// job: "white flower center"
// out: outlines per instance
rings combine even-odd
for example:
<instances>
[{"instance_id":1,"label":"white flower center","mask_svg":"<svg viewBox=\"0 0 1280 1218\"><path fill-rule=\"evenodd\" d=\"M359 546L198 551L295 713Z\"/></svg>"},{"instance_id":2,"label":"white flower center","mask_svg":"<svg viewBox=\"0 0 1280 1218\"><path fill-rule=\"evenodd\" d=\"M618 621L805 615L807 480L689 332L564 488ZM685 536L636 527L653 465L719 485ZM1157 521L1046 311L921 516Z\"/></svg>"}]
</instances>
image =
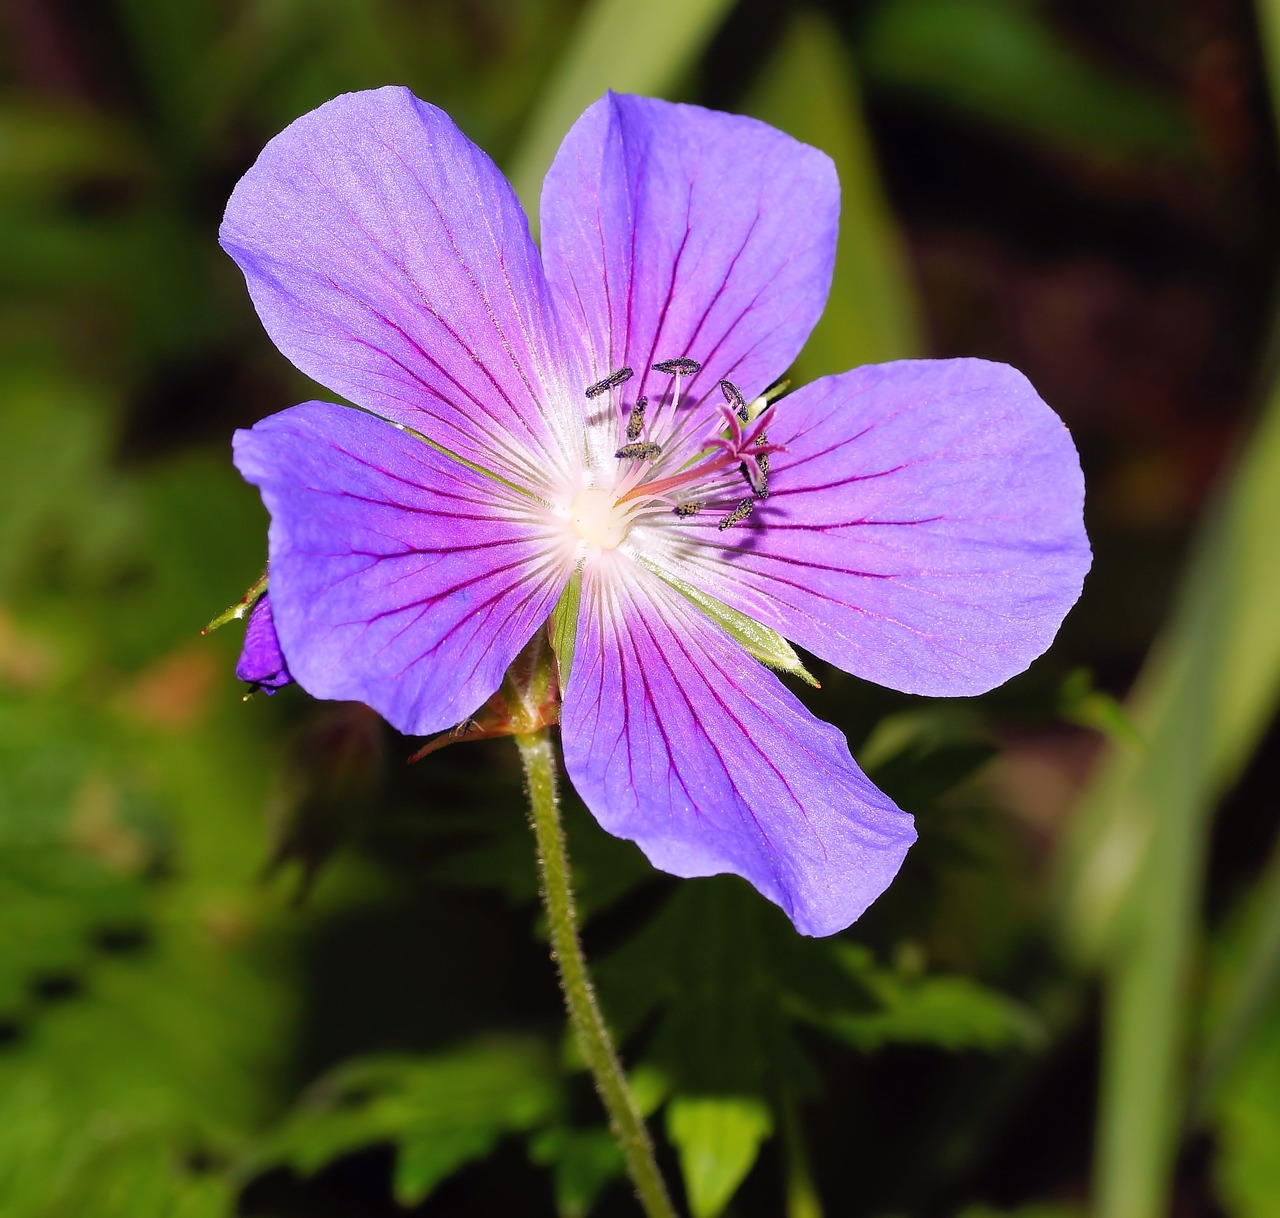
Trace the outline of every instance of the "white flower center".
<instances>
[{"instance_id":1,"label":"white flower center","mask_svg":"<svg viewBox=\"0 0 1280 1218\"><path fill-rule=\"evenodd\" d=\"M575 534L587 547L602 550L611 550L619 546L626 536L630 525L630 520L624 508L610 492L596 488L585 488L576 494L568 507L568 520Z\"/></svg>"}]
</instances>

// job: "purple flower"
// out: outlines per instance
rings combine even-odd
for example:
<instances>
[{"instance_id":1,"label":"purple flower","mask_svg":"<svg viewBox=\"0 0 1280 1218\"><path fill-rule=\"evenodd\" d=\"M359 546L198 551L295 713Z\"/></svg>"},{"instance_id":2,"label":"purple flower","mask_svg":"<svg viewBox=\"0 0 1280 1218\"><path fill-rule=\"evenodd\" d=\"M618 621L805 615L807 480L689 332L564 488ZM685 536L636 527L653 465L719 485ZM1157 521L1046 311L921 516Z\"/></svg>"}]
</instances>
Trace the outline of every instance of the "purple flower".
<instances>
[{"instance_id":1,"label":"purple flower","mask_svg":"<svg viewBox=\"0 0 1280 1218\"><path fill-rule=\"evenodd\" d=\"M235 671L236 677L250 685L250 693L263 692L270 695L280 688L291 683L293 679L287 667L275 629L269 594L264 592L257 600L252 609L246 626L243 646Z\"/></svg>"},{"instance_id":2,"label":"purple flower","mask_svg":"<svg viewBox=\"0 0 1280 1218\"><path fill-rule=\"evenodd\" d=\"M837 179L829 158L751 119L612 93L589 108L568 135L543 185L541 256L509 183L444 113L396 87L338 97L272 139L231 196L221 234L276 345L302 370L360 407L307 402L236 434L236 463L270 510L271 605L289 673L315 697L365 701L404 733L428 734L461 722L494 693L515 656L552 615L563 687L563 752L572 782L606 830L636 842L656 866L682 876L736 872L781 906L803 933L827 934L849 925L890 882L914 837L912 821L860 773L839 730L816 720L756 656L803 674L783 635L849 672L912 694L976 695L1022 670L1050 644L1089 567L1079 464L1067 431L1016 370L977 360L899 362L823 379L767 407L759 397L791 364L823 308L831 277L838 215Z\"/></svg>"}]
</instances>

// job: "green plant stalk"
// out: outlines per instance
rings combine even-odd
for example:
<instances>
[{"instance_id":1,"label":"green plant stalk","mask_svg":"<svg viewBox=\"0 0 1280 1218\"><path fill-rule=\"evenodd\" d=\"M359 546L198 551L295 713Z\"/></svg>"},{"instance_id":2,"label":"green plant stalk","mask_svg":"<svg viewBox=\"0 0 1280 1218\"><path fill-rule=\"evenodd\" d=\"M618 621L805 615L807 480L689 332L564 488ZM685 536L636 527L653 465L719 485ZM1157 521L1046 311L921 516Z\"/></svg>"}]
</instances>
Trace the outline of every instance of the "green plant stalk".
<instances>
[{"instance_id":1,"label":"green plant stalk","mask_svg":"<svg viewBox=\"0 0 1280 1218\"><path fill-rule=\"evenodd\" d=\"M1082 802L1077 834L1064 853L1073 879L1066 929L1081 957L1103 965L1107 986L1095 1209L1100 1218L1158 1218L1166 1212L1179 1135L1186 1114L1191 987L1202 930L1199 915L1206 845L1216 799L1240 771L1255 747L1280 694L1280 637L1274 607L1280 592L1280 571L1274 562L1274 522L1280 518L1280 385L1278 379L1229 488L1211 513L1194 550L1176 612L1146 666L1131 702L1135 724L1148 744L1141 750L1114 749Z\"/></svg>"},{"instance_id":2,"label":"green plant stalk","mask_svg":"<svg viewBox=\"0 0 1280 1218\"><path fill-rule=\"evenodd\" d=\"M795 1096L784 1088L779 1100L779 1104L785 1151L785 1218L824 1218L823 1210L813 1177Z\"/></svg>"},{"instance_id":3,"label":"green plant stalk","mask_svg":"<svg viewBox=\"0 0 1280 1218\"><path fill-rule=\"evenodd\" d=\"M546 728L515 736L527 781L530 820L536 839L541 894L547 915L551 944L576 1042L592 1074L643 1209L650 1218L675 1218L675 1212L656 1162L651 1139L636 1104L597 1001L581 947L570 880L570 869L559 809L556 760Z\"/></svg>"}]
</instances>

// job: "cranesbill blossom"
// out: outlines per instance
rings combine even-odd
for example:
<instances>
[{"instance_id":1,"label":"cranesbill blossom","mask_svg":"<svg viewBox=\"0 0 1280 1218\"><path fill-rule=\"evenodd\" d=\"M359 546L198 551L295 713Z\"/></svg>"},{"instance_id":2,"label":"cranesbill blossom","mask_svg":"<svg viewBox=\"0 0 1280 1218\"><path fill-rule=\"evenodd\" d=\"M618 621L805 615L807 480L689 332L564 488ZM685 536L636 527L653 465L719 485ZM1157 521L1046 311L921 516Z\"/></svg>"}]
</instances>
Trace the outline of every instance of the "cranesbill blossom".
<instances>
[{"instance_id":1,"label":"cranesbill blossom","mask_svg":"<svg viewBox=\"0 0 1280 1218\"><path fill-rule=\"evenodd\" d=\"M232 194L221 233L273 341L296 366L360 408L308 401L236 435L236 464L270 509L270 605L289 674L315 697L365 701L404 733L429 734L462 722L497 690L509 665L537 631L550 628L560 661L563 754L570 779L606 830L636 842L656 866L681 876L743 875L808 934L829 934L851 923L892 879L914 837L911 819L859 771L840 732L813 717L761 660L804 674L782 635L846 671L916 695L976 695L1022 670L1050 644L1089 567L1078 459L1063 425L1016 370L979 360L899 362L826 378L772 402L763 396L797 355L826 301L839 217L837 176L828 157L755 120L613 93L589 107L568 134L543 185L540 253L509 183L443 112L397 87L338 97L273 138Z\"/></svg>"}]
</instances>

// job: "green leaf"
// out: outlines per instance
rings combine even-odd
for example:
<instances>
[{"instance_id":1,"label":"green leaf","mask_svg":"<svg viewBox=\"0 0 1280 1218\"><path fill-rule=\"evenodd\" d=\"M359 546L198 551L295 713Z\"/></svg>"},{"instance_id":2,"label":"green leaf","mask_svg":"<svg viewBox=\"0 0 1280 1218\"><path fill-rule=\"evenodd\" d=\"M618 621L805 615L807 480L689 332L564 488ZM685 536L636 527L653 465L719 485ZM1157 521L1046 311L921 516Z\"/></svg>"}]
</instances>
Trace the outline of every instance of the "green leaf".
<instances>
[{"instance_id":1,"label":"green leaf","mask_svg":"<svg viewBox=\"0 0 1280 1218\"><path fill-rule=\"evenodd\" d=\"M844 51L839 30L816 10L802 9L791 21L786 34L748 96L746 107L751 114L828 153L835 163L841 187L841 219L834 276L825 310L796 363L796 376L802 382L857 366L919 354L923 342L902 240L885 199L871 142L863 117L852 61Z\"/></svg>"},{"instance_id":2,"label":"green leaf","mask_svg":"<svg viewBox=\"0 0 1280 1218\"><path fill-rule=\"evenodd\" d=\"M821 1025L865 1053L892 1043L926 1044L950 1050L976 1049L994 1051L1010 1047L1036 1047L1046 1039L1046 1029L1034 1013L1009 997L962 976L904 976L878 966L867 949L843 943L836 950L843 964L865 987L879 1005L873 1011L828 1013L821 1017Z\"/></svg>"},{"instance_id":3,"label":"green leaf","mask_svg":"<svg viewBox=\"0 0 1280 1218\"><path fill-rule=\"evenodd\" d=\"M538 205L543 177L563 139L583 110L608 90L663 97L690 68L730 8L734 0L648 0L643 4L628 0L591 0L578 23L526 126L525 133L509 165L509 176L537 234Z\"/></svg>"},{"instance_id":4,"label":"green leaf","mask_svg":"<svg viewBox=\"0 0 1280 1218\"><path fill-rule=\"evenodd\" d=\"M1214 1106L1215 1141L1218 1151L1214 1174L1221 1197L1233 1218L1274 1218L1280 1191L1280 1156L1275 1151L1280 1142L1280 1001L1273 1001L1268 1008L1269 1018L1261 1022L1254 1037L1239 1057Z\"/></svg>"},{"instance_id":5,"label":"green leaf","mask_svg":"<svg viewBox=\"0 0 1280 1218\"><path fill-rule=\"evenodd\" d=\"M736 878L718 877L686 882L645 930L596 966L599 986L611 1022L625 1034L657 1017L647 1054L680 1095L768 1095L779 1083L810 1090L818 1083L797 1038L798 1024L814 1027L868 1052L886 1043L926 1043L949 1049L1033 1046L1043 1034L1037 1017L1022 1005L967 978L885 968L865 949L837 940L798 938L784 916Z\"/></svg>"},{"instance_id":6,"label":"green leaf","mask_svg":"<svg viewBox=\"0 0 1280 1218\"><path fill-rule=\"evenodd\" d=\"M535 1163L552 1167L557 1211L561 1218L585 1218L606 1186L624 1174L624 1161L617 1143L610 1131L603 1127L584 1129L557 1127L546 1130L530 1140L530 1156Z\"/></svg>"},{"instance_id":7,"label":"green leaf","mask_svg":"<svg viewBox=\"0 0 1280 1218\"><path fill-rule=\"evenodd\" d=\"M316 1083L293 1114L265 1139L254 1155L255 1170L282 1163L309 1175L340 1156L376 1143L391 1142L399 1147L395 1175L396 1199L405 1206L416 1205L457 1168L488 1155L503 1135L531 1130L553 1119L560 1106L559 1084L551 1058L540 1042L511 1040L476 1044L431 1057L384 1056L347 1063Z\"/></svg>"},{"instance_id":8,"label":"green leaf","mask_svg":"<svg viewBox=\"0 0 1280 1218\"><path fill-rule=\"evenodd\" d=\"M1087 669L1076 669L1064 682L1059 694L1059 712L1066 721L1098 731L1114 744L1140 749L1145 747L1145 741L1122 704L1112 696L1094 687L1092 676Z\"/></svg>"},{"instance_id":9,"label":"green leaf","mask_svg":"<svg viewBox=\"0 0 1280 1218\"><path fill-rule=\"evenodd\" d=\"M1188 159L1196 144L1189 118L1172 99L1142 87L1092 64L1062 38L1032 6L1017 0L890 0L877 6L858 43L867 75L877 83L911 90L1041 143L1078 155L1143 156Z\"/></svg>"},{"instance_id":10,"label":"green leaf","mask_svg":"<svg viewBox=\"0 0 1280 1218\"><path fill-rule=\"evenodd\" d=\"M642 558L642 563L697 606L750 654L769 667L799 677L811 686L818 687L819 683L807 670L792 647L783 636Z\"/></svg>"},{"instance_id":11,"label":"green leaf","mask_svg":"<svg viewBox=\"0 0 1280 1218\"><path fill-rule=\"evenodd\" d=\"M1280 1138L1280 846L1259 881L1236 906L1213 938L1206 1018L1207 1048L1197 1077L1195 1115L1197 1124L1209 1125L1215 1148L1214 1177L1221 1200L1234 1218L1272 1218L1280 1191L1280 1167L1274 1150Z\"/></svg>"},{"instance_id":12,"label":"green leaf","mask_svg":"<svg viewBox=\"0 0 1280 1218\"><path fill-rule=\"evenodd\" d=\"M740 1096L681 1096L672 1100L667 1108L666 1123L668 1137L678 1150L690 1209L695 1218L714 1218L721 1213L755 1162L761 1144L773 1131L772 1115L766 1105L757 1098Z\"/></svg>"}]
</instances>

